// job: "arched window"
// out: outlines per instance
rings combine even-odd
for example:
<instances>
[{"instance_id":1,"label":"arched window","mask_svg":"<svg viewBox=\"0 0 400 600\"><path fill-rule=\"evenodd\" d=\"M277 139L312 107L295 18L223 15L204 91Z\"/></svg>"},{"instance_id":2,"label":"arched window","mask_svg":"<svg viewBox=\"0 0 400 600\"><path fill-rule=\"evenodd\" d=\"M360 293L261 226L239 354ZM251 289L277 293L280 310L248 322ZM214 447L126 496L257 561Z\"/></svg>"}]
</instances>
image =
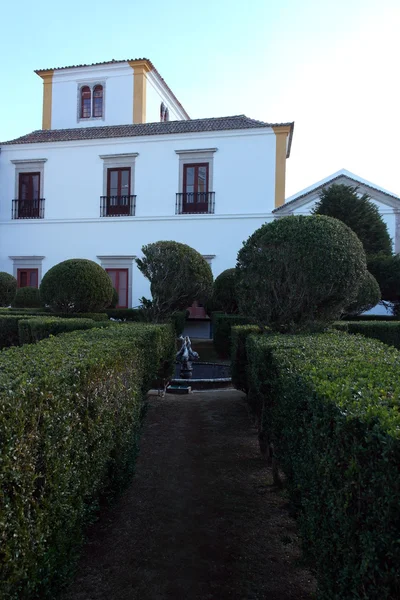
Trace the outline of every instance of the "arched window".
<instances>
[{"instance_id":1,"label":"arched window","mask_svg":"<svg viewBox=\"0 0 400 600\"><path fill-rule=\"evenodd\" d=\"M91 91L89 87L85 86L81 88L81 112L80 117L83 118L90 118L91 114Z\"/></svg>"},{"instance_id":2,"label":"arched window","mask_svg":"<svg viewBox=\"0 0 400 600\"><path fill-rule=\"evenodd\" d=\"M103 86L99 85L94 86L93 95L93 117L102 117L103 115Z\"/></svg>"}]
</instances>

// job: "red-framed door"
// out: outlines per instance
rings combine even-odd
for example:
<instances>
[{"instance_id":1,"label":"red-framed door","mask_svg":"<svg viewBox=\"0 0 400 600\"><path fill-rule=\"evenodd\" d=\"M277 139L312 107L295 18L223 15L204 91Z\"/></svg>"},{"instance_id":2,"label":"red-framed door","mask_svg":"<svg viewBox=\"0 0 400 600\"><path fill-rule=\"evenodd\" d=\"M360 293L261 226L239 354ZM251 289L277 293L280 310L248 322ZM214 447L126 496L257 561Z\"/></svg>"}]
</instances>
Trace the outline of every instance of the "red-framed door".
<instances>
[{"instance_id":1,"label":"red-framed door","mask_svg":"<svg viewBox=\"0 0 400 600\"><path fill-rule=\"evenodd\" d=\"M30 218L39 217L40 184L40 172L33 172L31 173L20 173L19 178L18 214L18 218Z\"/></svg>"},{"instance_id":2,"label":"red-framed door","mask_svg":"<svg viewBox=\"0 0 400 600\"><path fill-rule=\"evenodd\" d=\"M192 213L196 212L203 213L207 213L209 209L208 197L209 177L209 163L198 163L196 164L185 164L183 172L183 202L182 206L183 212L187 212Z\"/></svg>"},{"instance_id":3,"label":"red-framed door","mask_svg":"<svg viewBox=\"0 0 400 600\"><path fill-rule=\"evenodd\" d=\"M38 287L38 269L28 269L18 268L17 271L17 283L19 288L26 287Z\"/></svg>"},{"instance_id":4,"label":"red-framed door","mask_svg":"<svg viewBox=\"0 0 400 600\"><path fill-rule=\"evenodd\" d=\"M107 268L106 271L110 277L114 288L118 291L119 301L116 308L128 308L128 287L129 273L128 269L119 269Z\"/></svg>"},{"instance_id":5,"label":"red-framed door","mask_svg":"<svg viewBox=\"0 0 400 600\"><path fill-rule=\"evenodd\" d=\"M117 215L130 214L130 199L131 177L131 170L130 166L125 168L116 168L108 169L107 176L107 215Z\"/></svg>"}]
</instances>

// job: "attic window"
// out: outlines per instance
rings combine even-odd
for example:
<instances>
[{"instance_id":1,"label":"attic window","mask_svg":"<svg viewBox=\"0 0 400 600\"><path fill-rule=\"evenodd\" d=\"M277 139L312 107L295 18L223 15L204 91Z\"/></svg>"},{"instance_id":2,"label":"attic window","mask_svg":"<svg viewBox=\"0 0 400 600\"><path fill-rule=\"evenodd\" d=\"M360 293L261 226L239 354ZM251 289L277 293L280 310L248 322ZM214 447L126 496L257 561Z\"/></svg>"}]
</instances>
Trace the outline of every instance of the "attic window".
<instances>
[{"instance_id":1,"label":"attic window","mask_svg":"<svg viewBox=\"0 0 400 600\"><path fill-rule=\"evenodd\" d=\"M103 115L103 86L99 85L94 86L93 95L93 117L102 117Z\"/></svg>"},{"instance_id":2,"label":"attic window","mask_svg":"<svg viewBox=\"0 0 400 600\"><path fill-rule=\"evenodd\" d=\"M78 103L77 120L101 119L104 119L104 106L105 86L104 82L94 82L92 83L86 83L78 87Z\"/></svg>"}]
</instances>

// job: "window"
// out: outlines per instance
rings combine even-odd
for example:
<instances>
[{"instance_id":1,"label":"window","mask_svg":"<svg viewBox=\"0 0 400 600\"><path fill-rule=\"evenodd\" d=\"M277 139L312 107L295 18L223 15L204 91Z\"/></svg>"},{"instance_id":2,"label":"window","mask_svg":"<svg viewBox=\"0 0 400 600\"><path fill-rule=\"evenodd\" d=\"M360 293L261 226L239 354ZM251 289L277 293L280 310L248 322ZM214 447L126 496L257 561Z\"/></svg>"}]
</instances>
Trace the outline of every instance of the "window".
<instances>
[{"instance_id":1,"label":"window","mask_svg":"<svg viewBox=\"0 0 400 600\"><path fill-rule=\"evenodd\" d=\"M185 164L183 172L183 185L182 212L187 212L192 213L197 212L201 213L208 212L208 197L209 163L202 163L200 164Z\"/></svg>"},{"instance_id":2,"label":"window","mask_svg":"<svg viewBox=\"0 0 400 600\"><path fill-rule=\"evenodd\" d=\"M19 288L26 287L38 287L38 268L31 269L27 269L17 268L17 282Z\"/></svg>"},{"instance_id":3,"label":"window","mask_svg":"<svg viewBox=\"0 0 400 600\"><path fill-rule=\"evenodd\" d=\"M99 85L94 86L93 95L93 117L102 117L103 115L103 86Z\"/></svg>"},{"instance_id":4,"label":"window","mask_svg":"<svg viewBox=\"0 0 400 600\"><path fill-rule=\"evenodd\" d=\"M117 308L128 308L128 269L126 268L122 269L118 268L118 269L107 268L106 271L110 277L114 288L115 288L118 293L119 299L117 306Z\"/></svg>"},{"instance_id":5,"label":"window","mask_svg":"<svg viewBox=\"0 0 400 600\"><path fill-rule=\"evenodd\" d=\"M39 218L40 190L40 172L27 173L19 173L18 198L17 218Z\"/></svg>"},{"instance_id":6,"label":"window","mask_svg":"<svg viewBox=\"0 0 400 600\"><path fill-rule=\"evenodd\" d=\"M129 166L125 168L114 168L108 169L107 178L107 215L131 215L130 204L130 186L131 170Z\"/></svg>"},{"instance_id":7,"label":"window","mask_svg":"<svg viewBox=\"0 0 400 600\"><path fill-rule=\"evenodd\" d=\"M91 91L89 87L85 86L81 88L81 103L80 118L90 118L91 114Z\"/></svg>"},{"instance_id":8,"label":"window","mask_svg":"<svg viewBox=\"0 0 400 600\"><path fill-rule=\"evenodd\" d=\"M160 120L161 122L165 122L169 121L169 111L168 107L163 103L165 102L161 102L160 109Z\"/></svg>"}]
</instances>

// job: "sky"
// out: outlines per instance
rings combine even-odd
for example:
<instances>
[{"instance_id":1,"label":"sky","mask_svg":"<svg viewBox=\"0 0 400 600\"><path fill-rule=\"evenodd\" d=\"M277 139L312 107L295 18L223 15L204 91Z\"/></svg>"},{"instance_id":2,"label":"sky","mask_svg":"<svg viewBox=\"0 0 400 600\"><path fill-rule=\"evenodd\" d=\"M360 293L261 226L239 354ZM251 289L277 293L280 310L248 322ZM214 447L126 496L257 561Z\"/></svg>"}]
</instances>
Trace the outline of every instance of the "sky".
<instances>
[{"instance_id":1,"label":"sky","mask_svg":"<svg viewBox=\"0 0 400 600\"><path fill-rule=\"evenodd\" d=\"M188 0L107 0L58 2L54 0L21 0L14 2L3 0L0 13L0 140L12 139L41 127L42 101L42 81L33 70L119 59L149 58L174 92L192 118L213 117L241 114L268 122L295 122L292 152L287 164L287 197L338 170L344 168L400 196L400 121L398 117L400 78L399 60L400 0L236 0L203 0L198 3Z\"/></svg>"}]
</instances>

